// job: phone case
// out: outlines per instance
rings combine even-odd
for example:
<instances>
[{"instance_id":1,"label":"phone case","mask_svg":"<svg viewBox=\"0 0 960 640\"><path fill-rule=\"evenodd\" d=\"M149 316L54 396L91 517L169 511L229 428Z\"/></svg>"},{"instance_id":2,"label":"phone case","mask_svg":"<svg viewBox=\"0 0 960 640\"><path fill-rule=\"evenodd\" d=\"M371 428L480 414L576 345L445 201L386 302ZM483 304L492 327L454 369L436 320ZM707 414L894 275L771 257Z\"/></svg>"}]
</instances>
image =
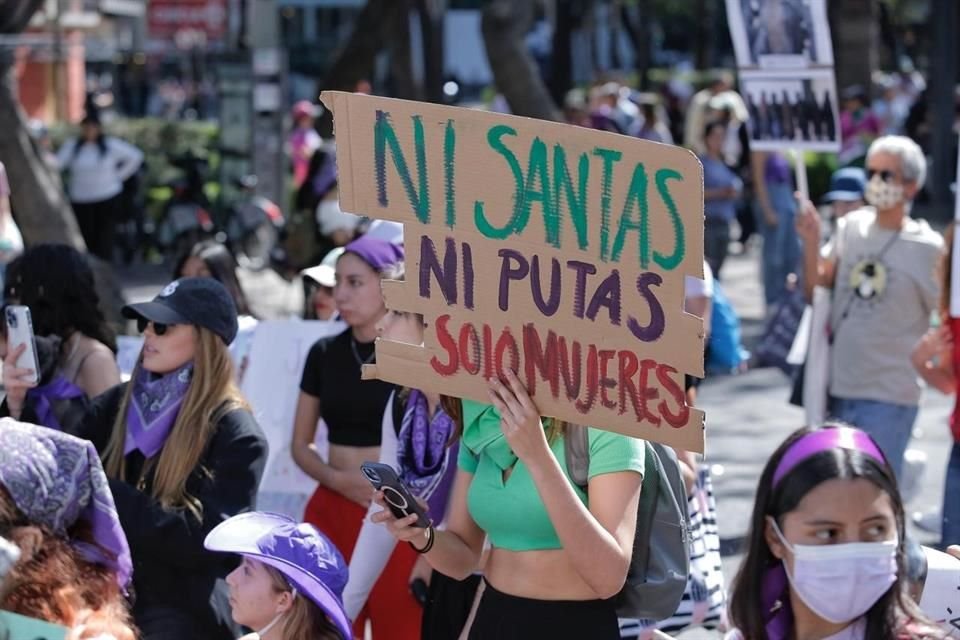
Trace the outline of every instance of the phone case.
<instances>
[{"instance_id":1,"label":"phone case","mask_svg":"<svg viewBox=\"0 0 960 640\"><path fill-rule=\"evenodd\" d=\"M12 349L21 344L26 344L27 348L17 361L16 366L20 368L32 369L34 373L32 382L38 382L39 361L38 360L31 315L28 307L12 305L6 308L6 321L8 349Z\"/></svg>"},{"instance_id":2,"label":"phone case","mask_svg":"<svg viewBox=\"0 0 960 640\"><path fill-rule=\"evenodd\" d=\"M383 492L385 501L395 517L402 518L412 514L419 515L415 526L425 528L429 526L429 520L426 513L412 495L392 467L384 464L368 462L361 465L361 469L365 476L375 488Z\"/></svg>"}]
</instances>

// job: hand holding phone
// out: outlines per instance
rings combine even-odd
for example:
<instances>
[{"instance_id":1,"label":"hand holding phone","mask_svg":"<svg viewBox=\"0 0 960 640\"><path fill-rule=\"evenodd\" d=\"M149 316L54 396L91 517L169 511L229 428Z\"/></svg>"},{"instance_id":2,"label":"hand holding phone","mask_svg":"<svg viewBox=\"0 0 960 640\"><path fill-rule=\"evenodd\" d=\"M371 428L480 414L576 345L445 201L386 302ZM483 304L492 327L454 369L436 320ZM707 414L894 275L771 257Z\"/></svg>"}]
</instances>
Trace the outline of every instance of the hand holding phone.
<instances>
[{"instance_id":1,"label":"hand holding phone","mask_svg":"<svg viewBox=\"0 0 960 640\"><path fill-rule=\"evenodd\" d=\"M12 305L5 308L5 317L7 337L7 357L4 362L4 383L8 390L20 384L29 388L36 385L39 380L39 363L31 316L29 308L25 306Z\"/></svg>"},{"instance_id":2,"label":"hand holding phone","mask_svg":"<svg viewBox=\"0 0 960 640\"><path fill-rule=\"evenodd\" d=\"M431 524L426 512L417 501L392 467L380 463L366 462L361 465L361 471L375 489L382 491L386 503L392 514L399 519L415 514L419 517L413 526L426 528Z\"/></svg>"}]
</instances>

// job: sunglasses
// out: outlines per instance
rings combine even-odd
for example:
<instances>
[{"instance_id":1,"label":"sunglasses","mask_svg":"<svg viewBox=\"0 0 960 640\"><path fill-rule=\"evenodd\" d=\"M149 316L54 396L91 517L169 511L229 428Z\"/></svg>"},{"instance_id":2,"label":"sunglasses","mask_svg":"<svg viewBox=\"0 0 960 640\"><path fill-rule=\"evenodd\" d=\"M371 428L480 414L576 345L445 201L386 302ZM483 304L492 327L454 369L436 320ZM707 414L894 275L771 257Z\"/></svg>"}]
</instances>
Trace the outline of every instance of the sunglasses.
<instances>
[{"instance_id":1,"label":"sunglasses","mask_svg":"<svg viewBox=\"0 0 960 640\"><path fill-rule=\"evenodd\" d=\"M866 171L866 176L868 181L872 179L875 175L879 175L882 181L886 183L891 182L896 176L895 172L888 170L877 170L868 168Z\"/></svg>"},{"instance_id":2,"label":"sunglasses","mask_svg":"<svg viewBox=\"0 0 960 640\"><path fill-rule=\"evenodd\" d=\"M148 325L152 325L154 333L158 336L163 336L172 325L153 322L141 317L137 319L137 323L138 331L141 333L145 332Z\"/></svg>"}]
</instances>

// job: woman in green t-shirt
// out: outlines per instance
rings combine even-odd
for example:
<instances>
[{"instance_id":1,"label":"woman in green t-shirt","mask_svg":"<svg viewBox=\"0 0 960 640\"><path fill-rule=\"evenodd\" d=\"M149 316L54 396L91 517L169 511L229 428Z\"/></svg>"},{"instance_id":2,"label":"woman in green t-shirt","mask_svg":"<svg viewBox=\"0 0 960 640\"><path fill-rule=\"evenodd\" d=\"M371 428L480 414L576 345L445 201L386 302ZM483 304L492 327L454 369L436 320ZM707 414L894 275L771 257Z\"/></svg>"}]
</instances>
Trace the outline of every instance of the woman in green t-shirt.
<instances>
[{"instance_id":1,"label":"woman in green t-shirt","mask_svg":"<svg viewBox=\"0 0 960 640\"><path fill-rule=\"evenodd\" d=\"M489 405L463 400L464 429L457 471L444 531L414 527L416 516L397 519L385 508L372 519L386 524L392 534L422 553L435 570L460 580L477 570L486 537L492 546L484 568L485 588L468 638L475 640L550 637L554 640L589 638L599 640L619 638L617 617L612 598L623 586L631 559L644 463L644 441L589 428L590 463L586 493L572 483L565 465L563 422L541 419L539 411L515 373L507 371L505 381L489 380ZM382 494L374 499L385 507Z\"/></svg>"}]
</instances>

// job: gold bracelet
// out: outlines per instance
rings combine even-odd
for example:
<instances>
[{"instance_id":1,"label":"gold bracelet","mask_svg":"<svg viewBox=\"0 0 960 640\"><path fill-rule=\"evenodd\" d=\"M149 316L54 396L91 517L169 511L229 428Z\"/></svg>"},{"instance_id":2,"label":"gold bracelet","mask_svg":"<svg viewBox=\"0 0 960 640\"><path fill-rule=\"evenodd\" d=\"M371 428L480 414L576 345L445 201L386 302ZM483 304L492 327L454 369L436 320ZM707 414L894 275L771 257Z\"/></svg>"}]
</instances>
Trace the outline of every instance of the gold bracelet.
<instances>
[{"instance_id":1,"label":"gold bracelet","mask_svg":"<svg viewBox=\"0 0 960 640\"><path fill-rule=\"evenodd\" d=\"M433 548L435 541L435 530L432 524L427 527L425 534L427 537L427 543L422 549L415 546L412 542L408 541L408 543L415 552L419 554L424 554L428 552Z\"/></svg>"}]
</instances>

